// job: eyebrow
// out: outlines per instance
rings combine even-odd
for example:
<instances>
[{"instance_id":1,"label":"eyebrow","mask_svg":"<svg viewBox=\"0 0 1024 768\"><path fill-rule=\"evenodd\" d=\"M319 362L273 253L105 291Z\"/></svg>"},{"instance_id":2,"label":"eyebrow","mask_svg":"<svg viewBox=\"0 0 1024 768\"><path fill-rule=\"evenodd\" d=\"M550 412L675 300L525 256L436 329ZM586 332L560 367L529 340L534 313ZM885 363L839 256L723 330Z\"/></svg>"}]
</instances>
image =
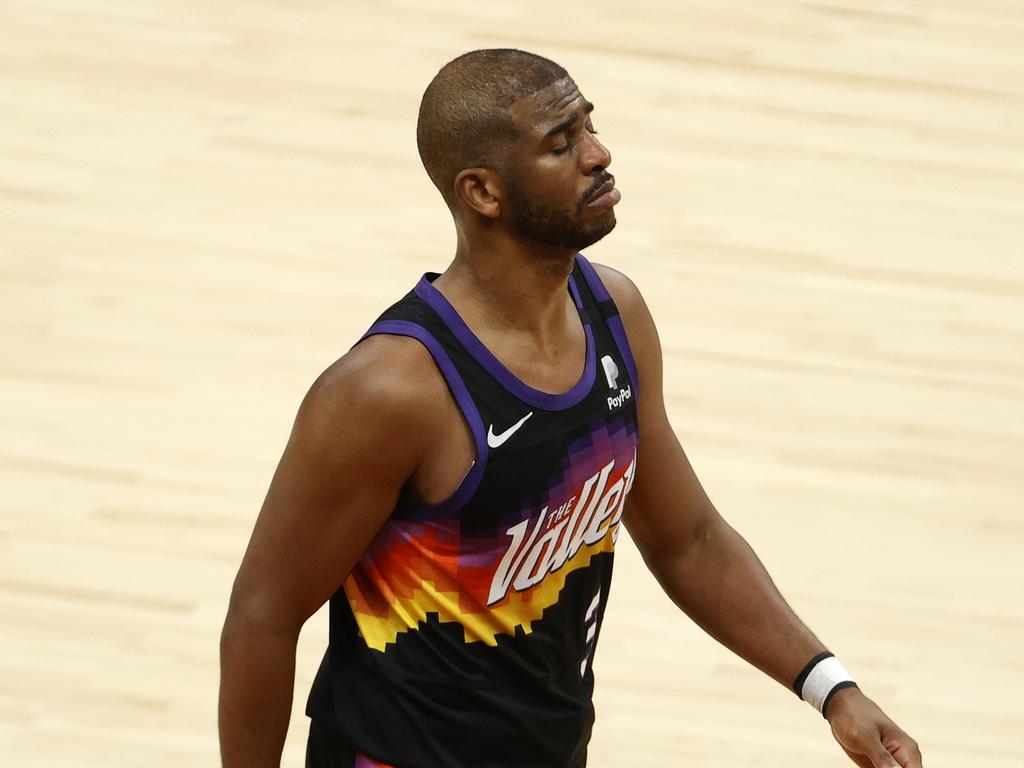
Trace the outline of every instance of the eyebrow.
<instances>
[{"instance_id":1,"label":"eyebrow","mask_svg":"<svg viewBox=\"0 0 1024 768\"><path fill-rule=\"evenodd\" d=\"M569 117L549 130L546 134L546 137L551 137L565 130L575 123L579 118L579 113L575 112ZM592 112L594 108L594 103L586 102L583 107L584 114L588 114Z\"/></svg>"}]
</instances>

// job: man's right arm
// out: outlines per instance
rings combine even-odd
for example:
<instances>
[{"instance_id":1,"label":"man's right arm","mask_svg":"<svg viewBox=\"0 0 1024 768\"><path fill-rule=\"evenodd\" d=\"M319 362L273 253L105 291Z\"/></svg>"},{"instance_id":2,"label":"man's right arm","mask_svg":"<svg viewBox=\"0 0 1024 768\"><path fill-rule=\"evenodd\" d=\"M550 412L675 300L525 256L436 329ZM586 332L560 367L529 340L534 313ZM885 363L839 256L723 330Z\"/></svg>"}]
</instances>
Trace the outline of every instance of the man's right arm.
<instances>
[{"instance_id":1,"label":"man's right arm","mask_svg":"<svg viewBox=\"0 0 1024 768\"><path fill-rule=\"evenodd\" d=\"M402 486L421 463L438 416L436 396L445 397L444 384L423 347L411 339L377 336L363 342L320 375L303 400L235 580L221 638L221 679L219 701L219 728L223 768L277 768L291 714L296 644L301 625L337 590L394 507Z\"/></svg>"}]
</instances>

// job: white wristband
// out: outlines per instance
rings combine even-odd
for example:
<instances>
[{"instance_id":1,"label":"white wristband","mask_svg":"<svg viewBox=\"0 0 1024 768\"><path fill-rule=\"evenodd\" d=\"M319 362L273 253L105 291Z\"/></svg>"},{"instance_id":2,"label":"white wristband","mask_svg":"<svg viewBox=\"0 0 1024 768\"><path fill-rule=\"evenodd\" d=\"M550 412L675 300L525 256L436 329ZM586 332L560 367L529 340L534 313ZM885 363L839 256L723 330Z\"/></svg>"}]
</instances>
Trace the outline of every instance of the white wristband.
<instances>
[{"instance_id":1,"label":"white wristband","mask_svg":"<svg viewBox=\"0 0 1024 768\"><path fill-rule=\"evenodd\" d=\"M801 698L811 704L824 716L828 704L834 693L847 687L856 687L856 683L840 662L830 652L814 657L801 673L794 684L794 690Z\"/></svg>"}]
</instances>

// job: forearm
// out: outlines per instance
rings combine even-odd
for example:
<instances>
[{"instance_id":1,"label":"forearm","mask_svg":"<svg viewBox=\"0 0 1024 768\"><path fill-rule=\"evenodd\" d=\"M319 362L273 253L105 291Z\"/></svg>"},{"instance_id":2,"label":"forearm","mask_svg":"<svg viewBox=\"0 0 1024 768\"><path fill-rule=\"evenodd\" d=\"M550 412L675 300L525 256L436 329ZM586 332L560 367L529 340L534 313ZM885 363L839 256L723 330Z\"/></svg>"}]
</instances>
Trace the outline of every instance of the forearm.
<instances>
[{"instance_id":1,"label":"forearm","mask_svg":"<svg viewBox=\"0 0 1024 768\"><path fill-rule=\"evenodd\" d=\"M294 683L295 657L298 630L269 628L230 612L222 632L220 648L221 672L219 703L219 731L223 768L278 768L290 718Z\"/></svg>"},{"instance_id":2,"label":"forearm","mask_svg":"<svg viewBox=\"0 0 1024 768\"><path fill-rule=\"evenodd\" d=\"M716 515L687 547L667 548L661 553L644 554L649 566L671 599L700 626L718 641L788 688L807 662L824 649L823 645L795 613L782 596L757 556L740 534Z\"/></svg>"}]
</instances>

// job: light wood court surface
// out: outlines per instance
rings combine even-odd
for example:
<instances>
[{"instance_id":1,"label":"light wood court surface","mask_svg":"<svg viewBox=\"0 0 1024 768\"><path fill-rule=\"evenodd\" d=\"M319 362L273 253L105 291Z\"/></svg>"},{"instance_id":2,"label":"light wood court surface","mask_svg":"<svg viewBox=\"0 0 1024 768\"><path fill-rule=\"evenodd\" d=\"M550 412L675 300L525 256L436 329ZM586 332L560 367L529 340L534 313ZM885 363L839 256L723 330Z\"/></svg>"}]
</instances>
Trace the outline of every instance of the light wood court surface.
<instances>
[{"instance_id":1,"label":"light wood court surface","mask_svg":"<svg viewBox=\"0 0 1024 768\"><path fill-rule=\"evenodd\" d=\"M443 62L471 48L513 45L549 55L571 70L590 100L623 194L617 230L588 254L629 273L645 292L664 339L670 417L718 509L752 542L793 604L880 702L923 744L929 768L1024 766L1024 478L1024 2L1018 0L546 3L1 0L0 22L0 764L30 768L171 767L216 765L217 641L232 578L304 390L423 270L444 268L454 248L452 224L415 155L414 124L421 91ZM623 536L611 602L596 665L598 719L591 766L848 766L812 709L710 641L670 607ZM306 728L301 708L327 638L322 612L303 632L286 766L301 766Z\"/></svg>"}]
</instances>

